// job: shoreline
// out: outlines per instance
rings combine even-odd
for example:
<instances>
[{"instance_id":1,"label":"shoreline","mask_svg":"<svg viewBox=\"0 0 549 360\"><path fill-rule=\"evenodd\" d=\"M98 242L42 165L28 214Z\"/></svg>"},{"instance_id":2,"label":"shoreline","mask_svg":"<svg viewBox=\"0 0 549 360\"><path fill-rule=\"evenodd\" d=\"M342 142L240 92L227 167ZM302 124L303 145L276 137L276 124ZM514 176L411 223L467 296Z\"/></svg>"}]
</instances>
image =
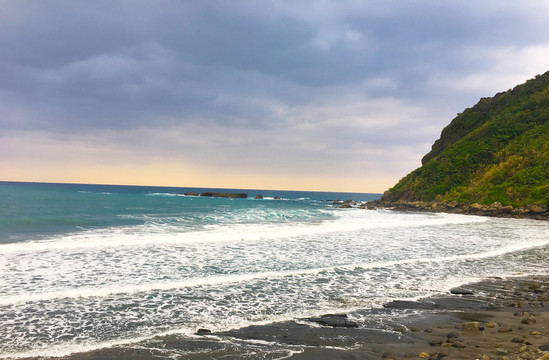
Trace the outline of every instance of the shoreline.
<instances>
[{"instance_id":1,"label":"shoreline","mask_svg":"<svg viewBox=\"0 0 549 360\"><path fill-rule=\"evenodd\" d=\"M453 203L416 201L411 202L407 201L388 202L380 199L372 201L360 203L356 202L342 203L341 208L348 208L355 207L372 210L379 209L384 209L400 211L409 211L439 213L444 213L492 217L526 219L549 221L549 210L538 205L524 208L514 208L510 206L503 206L499 203L495 203L491 205L481 205L477 203L469 205L462 205L457 203ZM333 204L339 205L337 202Z\"/></svg>"},{"instance_id":2,"label":"shoreline","mask_svg":"<svg viewBox=\"0 0 549 360\"><path fill-rule=\"evenodd\" d=\"M136 359L278 359L287 358L296 360L361 359L477 359L485 360L504 359L549 359L549 275L534 275L522 277L502 278L491 278L452 289L450 293L423 298L416 301L393 301L378 309L361 310L348 314L329 314L333 321L323 324L316 318L302 319L249 327L216 333L203 330L201 335L190 337L175 334L155 337L138 343L111 347L62 357L33 357L26 360L51 359L63 360ZM355 321L357 315L361 315L361 320Z\"/></svg>"}]
</instances>

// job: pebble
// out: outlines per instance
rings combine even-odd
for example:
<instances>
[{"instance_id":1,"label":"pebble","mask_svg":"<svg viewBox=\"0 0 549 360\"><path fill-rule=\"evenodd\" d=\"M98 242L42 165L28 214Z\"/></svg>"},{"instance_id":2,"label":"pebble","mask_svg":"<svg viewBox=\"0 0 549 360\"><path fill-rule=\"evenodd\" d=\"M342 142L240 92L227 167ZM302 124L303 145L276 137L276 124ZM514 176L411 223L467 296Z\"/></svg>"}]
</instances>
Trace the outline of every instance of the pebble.
<instances>
[{"instance_id":1,"label":"pebble","mask_svg":"<svg viewBox=\"0 0 549 360\"><path fill-rule=\"evenodd\" d=\"M511 342L516 343L524 343L525 341L525 339L518 337L514 337L511 341Z\"/></svg>"},{"instance_id":2,"label":"pebble","mask_svg":"<svg viewBox=\"0 0 549 360\"><path fill-rule=\"evenodd\" d=\"M489 356L485 354L484 354L480 356L479 360L491 360Z\"/></svg>"},{"instance_id":3,"label":"pebble","mask_svg":"<svg viewBox=\"0 0 549 360\"><path fill-rule=\"evenodd\" d=\"M462 328L461 326L462 331L472 332L476 332L479 331L480 327L478 322L466 322L462 323ZM458 336L459 338L459 335Z\"/></svg>"},{"instance_id":4,"label":"pebble","mask_svg":"<svg viewBox=\"0 0 549 360\"><path fill-rule=\"evenodd\" d=\"M451 345L454 347L460 349L467 347L467 345L465 343L461 342L456 342Z\"/></svg>"},{"instance_id":5,"label":"pebble","mask_svg":"<svg viewBox=\"0 0 549 360\"><path fill-rule=\"evenodd\" d=\"M496 322L487 322L485 326L489 328L495 328L499 326Z\"/></svg>"},{"instance_id":6,"label":"pebble","mask_svg":"<svg viewBox=\"0 0 549 360\"><path fill-rule=\"evenodd\" d=\"M390 352L384 352L382 355L382 359L393 359L394 355Z\"/></svg>"},{"instance_id":7,"label":"pebble","mask_svg":"<svg viewBox=\"0 0 549 360\"><path fill-rule=\"evenodd\" d=\"M430 355L426 352L421 352L419 355L420 358L429 358Z\"/></svg>"},{"instance_id":8,"label":"pebble","mask_svg":"<svg viewBox=\"0 0 549 360\"><path fill-rule=\"evenodd\" d=\"M451 332L447 334L447 337L448 339L453 338L459 338L460 336L461 335L457 332Z\"/></svg>"},{"instance_id":9,"label":"pebble","mask_svg":"<svg viewBox=\"0 0 549 360\"><path fill-rule=\"evenodd\" d=\"M513 331L513 329L509 326L504 326L498 329L498 333L505 333Z\"/></svg>"},{"instance_id":10,"label":"pebble","mask_svg":"<svg viewBox=\"0 0 549 360\"><path fill-rule=\"evenodd\" d=\"M439 339L436 339L431 341L430 340L429 345L434 346L441 346L443 342Z\"/></svg>"},{"instance_id":11,"label":"pebble","mask_svg":"<svg viewBox=\"0 0 549 360\"><path fill-rule=\"evenodd\" d=\"M531 316L529 316L529 317L522 320L520 324L531 325L536 323L536 321L535 317Z\"/></svg>"},{"instance_id":12,"label":"pebble","mask_svg":"<svg viewBox=\"0 0 549 360\"><path fill-rule=\"evenodd\" d=\"M510 352L509 351L503 348L497 348L496 351L497 354L500 355L506 355Z\"/></svg>"}]
</instances>

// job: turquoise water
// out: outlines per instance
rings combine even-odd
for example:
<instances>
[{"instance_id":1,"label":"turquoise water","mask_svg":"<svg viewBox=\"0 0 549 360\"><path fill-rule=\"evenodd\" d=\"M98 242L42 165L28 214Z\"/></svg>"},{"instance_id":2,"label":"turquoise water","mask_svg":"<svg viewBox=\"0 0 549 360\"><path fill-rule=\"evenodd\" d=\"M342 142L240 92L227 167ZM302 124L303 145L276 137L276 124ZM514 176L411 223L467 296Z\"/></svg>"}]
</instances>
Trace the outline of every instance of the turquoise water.
<instances>
[{"instance_id":1,"label":"turquoise water","mask_svg":"<svg viewBox=\"0 0 549 360\"><path fill-rule=\"evenodd\" d=\"M327 220L331 215L321 210L327 205L325 200L346 199L362 200L366 201L379 198L380 194L281 191L261 190L184 188L162 187L97 185L69 184L26 183L0 182L0 243L6 243L47 238L56 235L93 229L112 228L141 225L167 225L175 226L182 231L202 228L207 225L230 223L248 223ZM247 193L248 199L227 199L219 198L187 197L182 194L191 191L211 191ZM260 193L266 198L262 201L253 199ZM271 201L276 195L286 201Z\"/></svg>"},{"instance_id":2,"label":"turquoise water","mask_svg":"<svg viewBox=\"0 0 549 360\"><path fill-rule=\"evenodd\" d=\"M515 219L501 219L451 214L411 213L382 210L340 209L327 200L339 199L372 200L380 194L363 194L242 190L238 189L224 191L249 193L247 199L187 197L182 193L202 189L45 184L0 183L0 358L32 356L58 356L121 344L132 345L159 335L176 334L192 339L198 328L220 331L329 313L347 313L362 326L359 309L374 309L393 299L411 299L446 291L454 286L488 277L547 273L549 269L549 226L547 222ZM209 358L204 349L162 349L167 359L195 352ZM277 347L286 349L288 345L270 344L262 352ZM263 200L253 199L258 192L265 196Z\"/></svg>"}]
</instances>

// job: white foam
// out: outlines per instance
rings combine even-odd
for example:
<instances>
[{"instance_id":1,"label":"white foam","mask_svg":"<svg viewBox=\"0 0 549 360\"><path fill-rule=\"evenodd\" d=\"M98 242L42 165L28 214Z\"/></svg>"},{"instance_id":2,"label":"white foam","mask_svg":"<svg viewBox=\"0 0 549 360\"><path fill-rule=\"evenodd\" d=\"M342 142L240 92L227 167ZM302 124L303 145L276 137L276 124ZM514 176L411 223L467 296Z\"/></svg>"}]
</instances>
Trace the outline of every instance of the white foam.
<instances>
[{"instance_id":1,"label":"white foam","mask_svg":"<svg viewBox=\"0 0 549 360\"><path fill-rule=\"evenodd\" d=\"M39 252L72 248L76 249L105 248L124 246L177 245L200 242L225 242L246 241L262 239L273 239L281 237L296 237L317 234L340 233L383 228L439 226L454 224L462 224L489 221L484 217L449 214L389 214L381 212L354 209L355 211L338 212L339 217L334 220L327 220L317 223L299 223L291 222L285 223L255 224L244 223L231 225L227 224L206 226L207 231L194 231L180 232L184 229L171 224L150 224L109 229L93 230L43 240L4 244L0 244L0 250L3 254L17 252ZM261 219L265 214L259 214L256 218Z\"/></svg>"}]
</instances>

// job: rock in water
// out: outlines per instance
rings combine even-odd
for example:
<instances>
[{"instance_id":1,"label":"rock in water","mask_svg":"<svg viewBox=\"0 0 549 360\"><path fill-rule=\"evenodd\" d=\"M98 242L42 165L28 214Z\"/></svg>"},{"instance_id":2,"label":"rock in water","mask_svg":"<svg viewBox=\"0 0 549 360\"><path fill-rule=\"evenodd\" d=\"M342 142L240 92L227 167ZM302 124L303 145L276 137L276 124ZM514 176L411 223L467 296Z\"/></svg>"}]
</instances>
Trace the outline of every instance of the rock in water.
<instances>
[{"instance_id":1,"label":"rock in water","mask_svg":"<svg viewBox=\"0 0 549 360\"><path fill-rule=\"evenodd\" d=\"M206 197L212 197L231 198L247 198L247 194L243 193L234 193L214 192L202 192L199 196Z\"/></svg>"}]
</instances>

